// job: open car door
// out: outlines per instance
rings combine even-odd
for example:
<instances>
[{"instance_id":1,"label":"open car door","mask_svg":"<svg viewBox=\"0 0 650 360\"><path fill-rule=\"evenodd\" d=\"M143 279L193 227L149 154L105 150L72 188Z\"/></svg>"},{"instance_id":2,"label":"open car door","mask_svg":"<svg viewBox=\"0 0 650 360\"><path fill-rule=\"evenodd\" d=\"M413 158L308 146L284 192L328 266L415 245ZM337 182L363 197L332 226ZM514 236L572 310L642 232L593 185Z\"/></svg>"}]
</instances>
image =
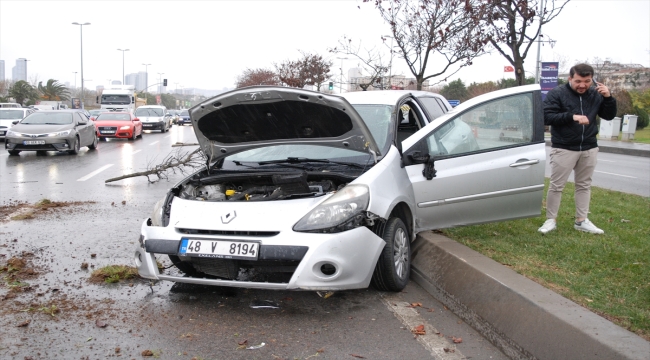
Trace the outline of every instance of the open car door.
<instances>
[{"instance_id":1,"label":"open car door","mask_svg":"<svg viewBox=\"0 0 650 360\"><path fill-rule=\"evenodd\" d=\"M413 187L416 204L416 232L426 230L538 216L540 215L544 186L544 174L546 157L541 93L539 85L527 85L493 92L474 98L434 121L403 142L403 162Z\"/></svg>"}]
</instances>

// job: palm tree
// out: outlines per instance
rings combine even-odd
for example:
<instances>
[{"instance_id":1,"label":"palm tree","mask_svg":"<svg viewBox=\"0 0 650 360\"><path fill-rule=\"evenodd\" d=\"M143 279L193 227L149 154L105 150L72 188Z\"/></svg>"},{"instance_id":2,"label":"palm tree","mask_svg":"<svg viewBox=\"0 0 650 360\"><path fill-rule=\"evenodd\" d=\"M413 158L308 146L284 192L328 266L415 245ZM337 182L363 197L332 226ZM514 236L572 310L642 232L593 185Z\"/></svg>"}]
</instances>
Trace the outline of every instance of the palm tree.
<instances>
[{"instance_id":1,"label":"palm tree","mask_svg":"<svg viewBox=\"0 0 650 360\"><path fill-rule=\"evenodd\" d=\"M41 98L44 100L57 101L65 101L70 99L69 95L69 91L66 86L57 82L58 81L50 78L47 82L46 86L42 86L42 81L38 83L38 89L41 94Z\"/></svg>"},{"instance_id":2,"label":"palm tree","mask_svg":"<svg viewBox=\"0 0 650 360\"><path fill-rule=\"evenodd\" d=\"M13 85L9 90L9 95L15 99L17 103L22 105L27 100L35 100L39 98L39 94L35 88L24 80L20 80L13 84Z\"/></svg>"}]
</instances>

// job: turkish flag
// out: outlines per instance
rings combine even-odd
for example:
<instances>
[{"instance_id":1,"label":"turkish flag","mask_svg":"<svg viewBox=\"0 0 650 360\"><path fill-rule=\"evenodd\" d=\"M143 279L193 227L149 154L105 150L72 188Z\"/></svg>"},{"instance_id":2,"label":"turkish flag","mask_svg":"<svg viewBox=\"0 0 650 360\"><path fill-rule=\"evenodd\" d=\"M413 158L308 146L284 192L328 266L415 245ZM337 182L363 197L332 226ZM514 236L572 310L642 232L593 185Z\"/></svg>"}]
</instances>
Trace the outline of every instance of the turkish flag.
<instances>
[{"instance_id":1,"label":"turkish flag","mask_svg":"<svg viewBox=\"0 0 650 360\"><path fill-rule=\"evenodd\" d=\"M515 67L509 66L504 66L504 72L513 72L515 71L514 68Z\"/></svg>"}]
</instances>

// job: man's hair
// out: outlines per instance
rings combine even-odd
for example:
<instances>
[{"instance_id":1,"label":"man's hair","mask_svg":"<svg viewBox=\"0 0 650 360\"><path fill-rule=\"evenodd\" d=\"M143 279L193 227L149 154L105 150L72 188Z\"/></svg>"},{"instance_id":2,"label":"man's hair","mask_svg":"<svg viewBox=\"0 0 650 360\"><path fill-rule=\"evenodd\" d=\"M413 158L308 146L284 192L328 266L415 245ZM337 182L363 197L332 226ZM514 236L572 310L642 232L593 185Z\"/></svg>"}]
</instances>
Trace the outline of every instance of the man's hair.
<instances>
[{"instance_id":1,"label":"man's hair","mask_svg":"<svg viewBox=\"0 0 650 360\"><path fill-rule=\"evenodd\" d=\"M570 77L574 77L576 73L577 74L582 77L593 76L594 72L593 67L587 64L582 63L574 66L570 69Z\"/></svg>"}]
</instances>

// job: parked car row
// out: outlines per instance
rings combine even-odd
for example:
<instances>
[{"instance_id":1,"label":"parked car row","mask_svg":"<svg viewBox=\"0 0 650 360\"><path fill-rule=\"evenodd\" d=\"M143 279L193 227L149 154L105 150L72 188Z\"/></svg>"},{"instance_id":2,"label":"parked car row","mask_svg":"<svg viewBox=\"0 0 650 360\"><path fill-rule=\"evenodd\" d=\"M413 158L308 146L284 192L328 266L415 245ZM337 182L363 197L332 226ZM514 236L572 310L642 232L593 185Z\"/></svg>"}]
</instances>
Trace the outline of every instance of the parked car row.
<instances>
[{"instance_id":1,"label":"parked car row","mask_svg":"<svg viewBox=\"0 0 650 360\"><path fill-rule=\"evenodd\" d=\"M24 151L65 151L75 155L82 148L86 146L90 149L96 149L99 141L105 141L110 138L119 138L133 140L143 136L144 130L158 130L162 132L168 131L172 125L172 114L163 106L140 106L135 113L98 110L88 111L84 109L66 110L38 110L30 108L3 106L0 110L0 140L4 141L5 149L13 156L18 155Z\"/></svg>"}]
</instances>

